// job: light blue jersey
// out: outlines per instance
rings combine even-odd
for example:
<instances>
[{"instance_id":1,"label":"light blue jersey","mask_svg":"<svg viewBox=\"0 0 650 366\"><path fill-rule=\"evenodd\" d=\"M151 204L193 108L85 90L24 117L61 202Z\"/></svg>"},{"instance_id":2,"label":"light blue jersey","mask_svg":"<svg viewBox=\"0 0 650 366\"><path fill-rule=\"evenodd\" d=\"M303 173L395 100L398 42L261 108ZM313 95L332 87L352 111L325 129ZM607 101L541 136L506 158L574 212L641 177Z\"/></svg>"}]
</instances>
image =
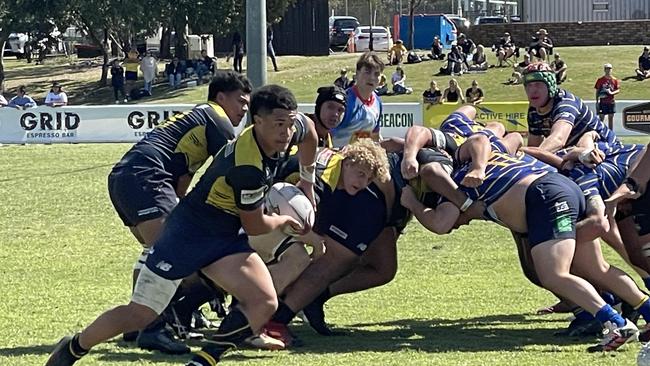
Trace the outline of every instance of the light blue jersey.
<instances>
[{"instance_id":1,"label":"light blue jersey","mask_svg":"<svg viewBox=\"0 0 650 366\"><path fill-rule=\"evenodd\" d=\"M347 104L343 121L334 129L330 131L334 147L339 148L349 144L357 139L365 137L370 137L374 133L379 133L380 129L380 120L382 112L382 104L380 99L377 94L373 92L369 100L364 100L359 96L357 87L352 87L347 90Z\"/></svg>"}]
</instances>

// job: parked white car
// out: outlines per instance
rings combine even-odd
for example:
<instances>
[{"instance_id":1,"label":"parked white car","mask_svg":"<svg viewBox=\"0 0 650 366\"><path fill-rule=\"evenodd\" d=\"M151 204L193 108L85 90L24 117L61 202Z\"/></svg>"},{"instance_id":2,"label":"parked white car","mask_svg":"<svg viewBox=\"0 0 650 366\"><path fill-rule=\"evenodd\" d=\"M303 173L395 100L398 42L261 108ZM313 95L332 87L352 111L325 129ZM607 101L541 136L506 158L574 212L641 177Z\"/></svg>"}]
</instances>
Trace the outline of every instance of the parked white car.
<instances>
[{"instance_id":1,"label":"parked white car","mask_svg":"<svg viewBox=\"0 0 650 366\"><path fill-rule=\"evenodd\" d=\"M372 26L373 46L374 51L388 51L392 46L392 38L389 30L386 27ZM364 52L369 50L370 30L370 26L358 26L354 32L355 52Z\"/></svg>"}]
</instances>

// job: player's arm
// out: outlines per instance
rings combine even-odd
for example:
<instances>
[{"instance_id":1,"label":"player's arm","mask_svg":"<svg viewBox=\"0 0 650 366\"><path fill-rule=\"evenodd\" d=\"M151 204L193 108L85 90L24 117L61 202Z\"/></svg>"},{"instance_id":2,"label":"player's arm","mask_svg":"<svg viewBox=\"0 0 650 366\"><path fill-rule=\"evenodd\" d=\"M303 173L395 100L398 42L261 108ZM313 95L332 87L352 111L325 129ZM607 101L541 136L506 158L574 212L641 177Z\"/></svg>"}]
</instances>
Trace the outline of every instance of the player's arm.
<instances>
[{"instance_id":1,"label":"player's arm","mask_svg":"<svg viewBox=\"0 0 650 366\"><path fill-rule=\"evenodd\" d=\"M431 146L433 143L433 137L431 129L421 126L417 126L413 126L408 128L406 135L405 135L403 159L401 165L401 172L405 179L413 179L418 173L419 165L416 158L420 149L426 146Z\"/></svg>"},{"instance_id":2,"label":"player's arm","mask_svg":"<svg viewBox=\"0 0 650 366\"><path fill-rule=\"evenodd\" d=\"M179 198L184 198L187 193L191 182L193 177L190 173L180 176L178 179L175 190L176 194Z\"/></svg>"},{"instance_id":3,"label":"player's arm","mask_svg":"<svg viewBox=\"0 0 650 366\"><path fill-rule=\"evenodd\" d=\"M573 126L571 122L561 119L556 121L553 125L551 129L550 135L543 140L539 146L542 149L553 153L563 148L567 141Z\"/></svg>"},{"instance_id":4,"label":"player's arm","mask_svg":"<svg viewBox=\"0 0 650 366\"><path fill-rule=\"evenodd\" d=\"M444 234L449 233L454 226L460 214L460 210L450 202L444 202L434 209L427 207L418 200L411 188L407 186L402 191L401 202L403 206L410 210L421 224L430 231L439 234Z\"/></svg>"},{"instance_id":5,"label":"player's arm","mask_svg":"<svg viewBox=\"0 0 650 366\"><path fill-rule=\"evenodd\" d=\"M401 138L395 137L391 137L383 139L379 142L381 147L385 149L388 152L399 152L403 151L405 143L405 140Z\"/></svg>"},{"instance_id":6,"label":"player's arm","mask_svg":"<svg viewBox=\"0 0 650 366\"><path fill-rule=\"evenodd\" d=\"M315 196L313 186L315 182L315 162L318 143L318 138L314 122L304 114L300 114L295 123L296 129L295 136L298 147L298 153L300 180L296 186L301 189L310 200L315 208Z\"/></svg>"},{"instance_id":7,"label":"player's arm","mask_svg":"<svg viewBox=\"0 0 650 366\"><path fill-rule=\"evenodd\" d=\"M539 147L544 140L544 136L540 135L536 135L532 134L529 132L528 136L527 145L530 147Z\"/></svg>"},{"instance_id":8,"label":"player's arm","mask_svg":"<svg viewBox=\"0 0 650 366\"><path fill-rule=\"evenodd\" d=\"M538 147L533 147L530 146L526 147L521 147L520 150L521 151L547 164L556 168L557 169L561 169L563 164L563 159L555 154L544 150Z\"/></svg>"}]
</instances>

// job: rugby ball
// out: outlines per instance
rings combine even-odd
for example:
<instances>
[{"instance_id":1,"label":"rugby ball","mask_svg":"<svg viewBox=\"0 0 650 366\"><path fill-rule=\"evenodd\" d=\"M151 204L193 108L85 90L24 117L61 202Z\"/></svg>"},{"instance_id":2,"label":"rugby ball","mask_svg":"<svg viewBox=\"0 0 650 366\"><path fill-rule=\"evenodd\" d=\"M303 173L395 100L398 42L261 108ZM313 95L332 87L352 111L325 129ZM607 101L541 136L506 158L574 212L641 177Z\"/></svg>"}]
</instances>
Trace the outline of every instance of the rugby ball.
<instances>
[{"instance_id":1,"label":"rugby ball","mask_svg":"<svg viewBox=\"0 0 650 366\"><path fill-rule=\"evenodd\" d=\"M315 218L314 210L310 201L299 188L289 183L281 182L273 185L267 195L265 205L268 213L275 213L281 215L289 215L295 219L303 225L313 226ZM290 228L284 228L285 234L292 236L298 235Z\"/></svg>"}]
</instances>

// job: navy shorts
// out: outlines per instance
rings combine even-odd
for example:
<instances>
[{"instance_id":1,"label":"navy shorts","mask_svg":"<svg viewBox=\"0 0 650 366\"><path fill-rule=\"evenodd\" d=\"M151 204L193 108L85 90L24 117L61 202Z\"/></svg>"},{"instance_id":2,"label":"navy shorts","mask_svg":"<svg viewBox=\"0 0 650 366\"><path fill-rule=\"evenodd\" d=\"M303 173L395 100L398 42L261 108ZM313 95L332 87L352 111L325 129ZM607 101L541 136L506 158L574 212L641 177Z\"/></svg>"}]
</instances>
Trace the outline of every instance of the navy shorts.
<instances>
[{"instance_id":1,"label":"navy shorts","mask_svg":"<svg viewBox=\"0 0 650 366\"><path fill-rule=\"evenodd\" d=\"M610 104L602 103L598 103L598 114L602 114L607 115L616 113L615 103Z\"/></svg>"},{"instance_id":2,"label":"navy shorts","mask_svg":"<svg viewBox=\"0 0 650 366\"><path fill-rule=\"evenodd\" d=\"M642 196L632 202L632 214L636 227L639 236L650 234L650 190L646 189L646 190Z\"/></svg>"},{"instance_id":3,"label":"navy shorts","mask_svg":"<svg viewBox=\"0 0 650 366\"><path fill-rule=\"evenodd\" d=\"M576 239L576 222L584 216L585 208L585 200L582 192L578 186L568 178L556 173L548 173L533 182L527 189L525 200L529 242L531 247L550 240L563 239Z\"/></svg>"},{"instance_id":4,"label":"navy shorts","mask_svg":"<svg viewBox=\"0 0 650 366\"><path fill-rule=\"evenodd\" d=\"M149 252L146 263L147 267L152 271L162 277L171 280L181 279L220 259L233 254L253 252L248 242L248 237L241 228L225 227L218 222L207 225L198 212L194 211L188 204L183 202L176 207L168 218L160 237Z\"/></svg>"},{"instance_id":5,"label":"navy shorts","mask_svg":"<svg viewBox=\"0 0 650 366\"><path fill-rule=\"evenodd\" d=\"M159 168L151 167L120 167L112 170L108 177L108 188L111 201L121 219L126 226L133 227L142 222L169 215L170 211L177 205L177 196L173 184L173 179L171 174Z\"/></svg>"},{"instance_id":6,"label":"navy shorts","mask_svg":"<svg viewBox=\"0 0 650 366\"><path fill-rule=\"evenodd\" d=\"M125 80L137 80L137 71L126 71L125 74Z\"/></svg>"},{"instance_id":7,"label":"navy shorts","mask_svg":"<svg viewBox=\"0 0 650 366\"><path fill-rule=\"evenodd\" d=\"M381 233L387 222L385 197L373 183L368 188L359 192L352 197L343 190L337 190L328 198L327 202L321 201L314 226L314 231L319 234L328 236L348 249L358 256L362 255L377 236Z\"/></svg>"}]
</instances>

